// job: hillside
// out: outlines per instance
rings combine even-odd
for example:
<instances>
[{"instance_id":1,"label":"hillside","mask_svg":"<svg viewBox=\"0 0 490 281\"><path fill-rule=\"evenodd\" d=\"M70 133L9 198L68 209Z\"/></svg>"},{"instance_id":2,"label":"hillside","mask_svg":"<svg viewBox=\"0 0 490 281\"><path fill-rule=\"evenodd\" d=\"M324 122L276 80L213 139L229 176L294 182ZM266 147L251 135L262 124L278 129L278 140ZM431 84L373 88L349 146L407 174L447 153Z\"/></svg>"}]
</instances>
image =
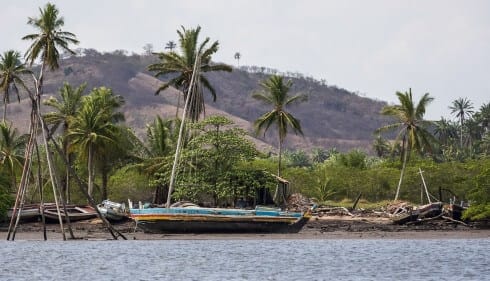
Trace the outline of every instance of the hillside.
<instances>
[{"instance_id":1,"label":"hillside","mask_svg":"<svg viewBox=\"0 0 490 281\"><path fill-rule=\"evenodd\" d=\"M169 89L157 96L153 95L160 82L146 71L146 66L156 61L153 56L125 55L119 51L101 54L94 50L86 50L85 55L67 58L62 61L60 70L45 74L46 96L54 95L65 80L75 86L84 82L88 83L88 89L100 86L110 87L118 94L125 98L126 103L123 109L127 122L140 136L144 136L145 125L153 120L156 115L171 117L175 116L175 106L177 102L177 89ZM292 94L303 92L308 96L308 101L288 109L301 121L305 137L290 135L286 141L286 146L291 149L310 149L314 147L330 148L335 147L340 150L345 150L358 147L368 150L372 141L372 132L386 122L378 113L385 103L362 97L343 89L333 86L329 86L319 81L296 74L288 74L293 82ZM252 92L260 90L259 82L267 78L275 70L253 67L243 67L230 73L212 73L206 74L217 92L218 99L214 104L206 92L207 102L206 115L219 114L227 115L239 126L251 132L253 120L269 109L251 97ZM15 125L25 131L28 125L29 101L23 100L20 104L14 103L9 106L9 119L14 120ZM266 135L263 141L256 140L261 149L270 149L266 143L276 145L276 135L271 132Z\"/></svg>"}]
</instances>

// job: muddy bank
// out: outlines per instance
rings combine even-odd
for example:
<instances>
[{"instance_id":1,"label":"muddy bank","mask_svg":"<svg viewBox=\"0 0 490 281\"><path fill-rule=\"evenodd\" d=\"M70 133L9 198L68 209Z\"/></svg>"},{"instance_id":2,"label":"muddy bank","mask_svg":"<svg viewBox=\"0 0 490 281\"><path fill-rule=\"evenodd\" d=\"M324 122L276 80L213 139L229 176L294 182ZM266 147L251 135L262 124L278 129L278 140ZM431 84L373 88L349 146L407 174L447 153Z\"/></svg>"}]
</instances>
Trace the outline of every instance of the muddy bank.
<instances>
[{"instance_id":1,"label":"muddy bank","mask_svg":"<svg viewBox=\"0 0 490 281\"><path fill-rule=\"evenodd\" d=\"M466 226L456 223L443 220L436 220L422 224L404 225L394 225L388 218L378 217L321 216L323 217L313 217L299 233L293 234L147 234L135 227L135 222L129 221L113 225L130 240L149 239L153 240L170 239L357 239L361 238L372 239L457 239L490 238L490 229L487 224ZM112 238L98 218L91 220L72 223L72 228L76 239L95 240ZM43 240L43 227L40 222L20 223L16 235L16 240ZM46 224L47 236L49 240L62 240L61 228L58 224ZM0 224L0 239L6 240L8 225ZM65 236L70 237L67 230Z\"/></svg>"}]
</instances>

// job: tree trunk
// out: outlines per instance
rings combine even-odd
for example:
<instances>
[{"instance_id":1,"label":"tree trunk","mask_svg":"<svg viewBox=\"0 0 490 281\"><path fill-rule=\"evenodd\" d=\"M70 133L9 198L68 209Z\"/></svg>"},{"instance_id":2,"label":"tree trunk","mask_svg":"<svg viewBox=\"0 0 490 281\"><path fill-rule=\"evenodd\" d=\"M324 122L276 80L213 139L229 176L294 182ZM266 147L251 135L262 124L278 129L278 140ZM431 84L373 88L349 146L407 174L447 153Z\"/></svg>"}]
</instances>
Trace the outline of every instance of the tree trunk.
<instances>
[{"instance_id":1,"label":"tree trunk","mask_svg":"<svg viewBox=\"0 0 490 281\"><path fill-rule=\"evenodd\" d=\"M461 122L460 135L460 147L462 150L463 146L463 130L464 118L461 118Z\"/></svg>"},{"instance_id":2,"label":"tree trunk","mask_svg":"<svg viewBox=\"0 0 490 281\"><path fill-rule=\"evenodd\" d=\"M282 153L282 147L283 141L279 135L279 145L278 164L278 169L277 176L280 177L281 177L281 171ZM281 196L282 194L282 189L281 182L278 181L273 199L276 203L276 205L279 199L279 194L281 191Z\"/></svg>"},{"instance_id":3,"label":"tree trunk","mask_svg":"<svg viewBox=\"0 0 490 281\"><path fill-rule=\"evenodd\" d=\"M406 166L407 158L407 154L408 156L409 150L407 149L405 149L404 154L402 166L400 177L396 193L394 201L398 200L400 188L401 186L404 173ZM402 147L402 151L404 149L405 145L405 139Z\"/></svg>"},{"instance_id":4,"label":"tree trunk","mask_svg":"<svg viewBox=\"0 0 490 281\"><path fill-rule=\"evenodd\" d=\"M107 188L108 184L108 175L109 173L107 165L103 164L102 164L103 166L101 170L102 186L102 199L108 199L108 190Z\"/></svg>"},{"instance_id":5,"label":"tree trunk","mask_svg":"<svg viewBox=\"0 0 490 281\"><path fill-rule=\"evenodd\" d=\"M93 157L92 144L89 144L88 153L88 161L87 165L88 173L88 195L91 196L92 196L93 190L93 182L92 167Z\"/></svg>"}]
</instances>

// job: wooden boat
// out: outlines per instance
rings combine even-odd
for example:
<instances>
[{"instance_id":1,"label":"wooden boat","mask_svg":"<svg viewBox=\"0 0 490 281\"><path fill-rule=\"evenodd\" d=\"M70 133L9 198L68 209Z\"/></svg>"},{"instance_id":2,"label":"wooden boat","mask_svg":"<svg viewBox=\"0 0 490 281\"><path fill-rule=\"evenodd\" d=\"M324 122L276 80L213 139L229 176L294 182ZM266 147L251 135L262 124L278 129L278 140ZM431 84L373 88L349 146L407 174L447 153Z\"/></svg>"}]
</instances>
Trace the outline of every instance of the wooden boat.
<instances>
[{"instance_id":1,"label":"wooden boat","mask_svg":"<svg viewBox=\"0 0 490 281\"><path fill-rule=\"evenodd\" d=\"M447 208L448 215L453 219L456 220L461 221L463 212L468 208L462 205L462 204L460 205L452 203L450 203Z\"/></svg>"},{"instance_id":2,"label":"wooden boat","mask_svg":"<svg viewBox=\"0 0 490 281\"><path fill-rule=\"evenodd\" d=\"M443 203L441 202L433 202L425 205L419 206L415 209L419 211L418 219L432 218L437 216L441 214L442 212Z\"/></svg>"},{"instance_id":3,"label":"wooden boat","mask_svg":"<svg viewBox=\"0 0 490 281\"><path fill-rule=\"evenodd\" d=\"M281 211L281 209L258 207L252 210L238 209L208 208L203 208L195 206L187 207L153 208L142 209L130 208L130 217L136 221L136 225L146 232L155 233L298 233L307 222L311 216L310 212L305 213Z\"/></svg>"},{"instance_id":4,"label":"wooden boat","mask_svg":"<svg viewBox=\"0 0 490 281\"><path fill-rule=\"evenodd\" d=\"M190 85L188 88L179 131L169 185L166 208L134 208L130 205L130 215L136 222L137 226L147 232L162 233L226 233L235 232L239 233L248 232L277 232L281 233L298 232L310 218L310 212L302 213L282 211L278 209L262 208L259 207L253 210L237 209L207 208L202 208L197 206L179 207L171 207L171 196L173 192L184 127L187 114L187 106L190 102L191 93L199 76L200 55L196 55Z\"/></svg>"},{"instance_id":5,"label":"wooden boat","mask_svg":"<svg viewBox=\"0 0 490 281\"><path fill-rule=\"evenodd\" d=\"M102 203L97 206L98 209L102 216L103 216L110 221L115 222L123 221L124 220L128 219L128 215L127 211L126 206L124 203L120 203L114 202L107 200L103 200Z\"/></svg>"},{"instance_id":6,"label":"wooden boat","mask_svg":"<svg viewBox=\"0 0 490 281\"><path fill-rule=\"evenodd\" d=\"M41 214L40 213L40 205L38 204L25 204L22 209L20 213L20 219L22 221L35 221L39 220ZM14 208L11 208L7 210L7 216L10 220L11 219L14 212ZM18 216L19 214L18 209L17 207L16 216Z\"/></svg>"},{"instance_id":7,"label":"wooden boat","mask_svg":"<svg viewBox=\"0 0 490 281\"><path fill-rule=\"evenodd\" d=\"M419 211L417 210L408 210L408 211L394 215L391 218L392 222L395 224L401 225L405 224L409 222L416 221L419 217Z\"/></svg>"},{"instance_id":8,"label":"wooden boat","mask_svg":"<svg viewBox=\"0 0 490 281\"><path fill-rule=\"evenodd\" d=\"M71 205L67 207L68 216L71 222L90 219L96 217L97 213L95 209L89 206L75 206ZM56 207L49 207L44 209L44 214L47 222L58 222L59 219ZM65 223L66 217L64 210L62 206L60 206L61 217Z\"/></svg>"}]
</instances>

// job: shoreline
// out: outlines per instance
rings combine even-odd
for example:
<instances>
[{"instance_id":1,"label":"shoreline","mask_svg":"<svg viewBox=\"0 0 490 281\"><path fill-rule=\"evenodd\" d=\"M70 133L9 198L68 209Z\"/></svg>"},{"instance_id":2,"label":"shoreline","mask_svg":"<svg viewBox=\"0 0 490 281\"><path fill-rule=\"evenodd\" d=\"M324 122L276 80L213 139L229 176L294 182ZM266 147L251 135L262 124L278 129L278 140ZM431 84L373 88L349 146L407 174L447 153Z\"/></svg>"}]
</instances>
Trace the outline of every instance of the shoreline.
<instances>
[{"instance_id":1,"label":"shoreline","mask_svg":"<svg viewBox=\"0 0 490 281\"><path fill-rule=\"evenodd\" d=\"M372 217L322 216L324 217L313 217L299 233L283 234L254 233L250 234L155 234L145 233L135 227L135 222L129 221L112 225L129 240L231 240L308 239L324 240L335 239L490 239L490 230L487 226L483 227L465 226L460 224L438 221L416 225L394 225L388 218ZM76 222L71 224L76 239L71 239L65 225L65 233L68 240L84 241L89 240L114 240L98 218L93 220ZM15 237L15 241L43 241L43 230L41 222L20 223ZM59 224L46 224L47 240L63 240ZM0 239L6 240L8 225L2 224L0 228Z\"/></svg>"}]
</instances>

